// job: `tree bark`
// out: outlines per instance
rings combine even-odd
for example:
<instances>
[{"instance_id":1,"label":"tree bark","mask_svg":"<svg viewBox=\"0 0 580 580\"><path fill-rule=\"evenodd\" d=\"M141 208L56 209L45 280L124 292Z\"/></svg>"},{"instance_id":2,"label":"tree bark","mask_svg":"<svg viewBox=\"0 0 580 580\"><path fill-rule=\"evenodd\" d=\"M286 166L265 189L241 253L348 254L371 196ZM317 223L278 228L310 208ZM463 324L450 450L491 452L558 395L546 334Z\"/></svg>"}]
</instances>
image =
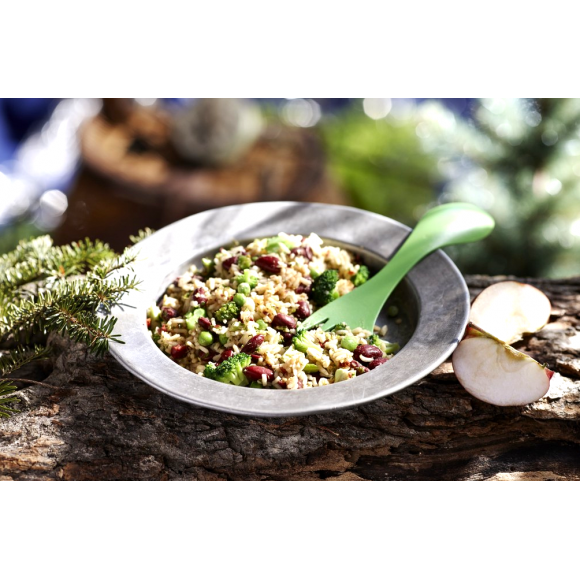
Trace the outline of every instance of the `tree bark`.
<instances>
[{"instance_id":1,"label":"tree bark","mask_svg":"<svg viewBox=\"0 0 580 580\"><path fill-rule=\"evenodd\" d=\"M554 310L548 327L516 346L556 372L548 396L527 407L496 408L473 398L458 384L449 361L413 386L376 402L345 411L290 419L246 418L202 409L176 401L139 381L108 356L99 359L87 354L86 349L59 337L50 337L55 353L51 362L28 369L25 376L54 386L30 385L21 391L20 413L0 422L0 479L137 480L512 480L580 480L580 278L557 281L529 280L549 296ZM469 277L468 281L473 297L489 284L506 278Z\"/></svg>"}]
</instances>

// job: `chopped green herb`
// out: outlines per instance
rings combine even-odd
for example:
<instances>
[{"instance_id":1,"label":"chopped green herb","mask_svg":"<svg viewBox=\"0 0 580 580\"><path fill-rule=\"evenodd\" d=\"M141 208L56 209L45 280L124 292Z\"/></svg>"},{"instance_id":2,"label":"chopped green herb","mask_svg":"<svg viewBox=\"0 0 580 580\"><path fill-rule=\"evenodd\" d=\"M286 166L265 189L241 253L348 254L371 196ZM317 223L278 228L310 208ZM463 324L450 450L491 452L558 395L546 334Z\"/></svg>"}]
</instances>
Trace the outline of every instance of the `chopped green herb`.
<instances>
[{"instance_id":1,"label":"chopped green herb","mask_svg":"<svg viewBox=\"0 0 580 580\"><path fill-rule=\"evenodd\" d=\"M348 350L352 352L357 348L358 344L358 340L353 336L344 336L341 342L341 347Z\"/></svg>"},{"instance_id":2,"label":"chopped green herb","mask_svg":"<svg viewBox=\"0 0 580 580\"><path fill-rule=\"evenodd\" d=\"M319 369L317 365L315 364L309 363L303 369L305 373L315 373L319 372Z\"/></svg>"},{"instance_id":3,"label":"chopped green herb","mask_svg":"<svg viewBox=\"0 0 580 580\"><path fill-rule=\"evenodd\" d=\"M185 315L185 319L188 330L194 330L200 318L206 316L206 311L202 308L196 308L192 311L191 311Z\"/></svg>"}]
</instances>

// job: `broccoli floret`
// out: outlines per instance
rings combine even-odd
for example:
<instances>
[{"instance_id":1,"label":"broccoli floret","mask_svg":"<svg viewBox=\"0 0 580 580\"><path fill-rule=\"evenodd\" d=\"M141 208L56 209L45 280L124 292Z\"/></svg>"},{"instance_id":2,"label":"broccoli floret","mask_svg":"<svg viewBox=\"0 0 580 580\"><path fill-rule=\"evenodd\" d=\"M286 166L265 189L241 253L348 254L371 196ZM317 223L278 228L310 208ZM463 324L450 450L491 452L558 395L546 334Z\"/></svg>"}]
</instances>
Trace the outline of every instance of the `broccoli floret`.
<instances>
[{"instance_id":1,"label":"broccoli floret","mask_svg":"<svg viewBox=\"0 0 580 580\"><path fill-rule=\"evenodd\" d=\"M339 296L336 286L339 279L339 274L337 270L330 269L325 271L316 278L312 284L311 297L319 306L323 306L338 298Z\"/></svg>"},{"instance_id":2,"label":"broccoli floret","mask_svg":"<svg viewBox=\"0 0 580 580\"><path fill-rule=\"evenodd\" d=\"M279 253L282 251L280 246L283 245L290 250L291 250L297 246L294 243L288 239L278 236L274 236L276 237L269 238L267 242L266 251L268 253Z\"/></svg>"},{"instance_id":3,"label":"broccoli floret","mask_svg":"<svg viewBox=\"0 0 580 580\"><path fill-rule=\"evenodd\" d=\"M390 343L382 340L375 334L368 338L368 343L377 347L381 349L385 355L392 354L396 352L400 349L400 345L397 343Z\"/></svg>"},{"instance_id":4,"label":"broccoli floret","mask_svg":"<svg viewBox=\"0 0 580 580\"><path fill-rule=\"evenodd\" d=\"M250 355L243 353L239 353L226 359L213 370L210 371L214 380L224 383L239 386L241 385L246 386L249 382L243 372L244 368L251 365L252 360Z\"/></svg>"},{"instance_id":5,"label":"broccoli floret","mask_svg":"<svg viewBox=\"0 0 580 580\"><path fill-rule=\"evenodd\" d=\"M238 317L240 312L240 307L233 300L224 305L216 311L215 316L216 320L221 323L224 323L230 320Z\"/></svg>"},{"instance_id":6,"label":"broccoli floret","mask_svg":"<svg viewBox=\"0 0 580 580\"><path fill-rule=\"evenodd\" d=\"M252 266L252 260L249 256L245 255L240 255L237 262L238 268L242 271L246 270Z\"/></svg>"},{"instance_id":7,"label":"broccoli floret","mask_svg":"<svg viewBox=\"0 0 580 580\"><path fill-rule=\"evenodd\" d=\"M258 278L255 272L251 272L248 270L244 270L242 274L236 277L237 285L244 284L244 283L249 285L251 289L255 288L258 282Z\"/></svg>"},{"instance_id":8,"label":"broccoli floret","mask_svg":"<svg viewBox=\"0 0 580 580\"><path fill-rule=\"evenodd\" d=\"M217 366L214 362L209 362L206 366L204 370L203 376L208 379L217 380L216 377Z\"/></svg>"},{"instance_id":9,"label":"broccoli floret","mask_svg":"<svg viewBox=\"0 0 580 580\"><path fill-rule=\"evenodd\" d=\"M308 330L302 329L297 332L297 334L292 338L295 349L303 353L307 353L308 349L312 348L321 353L323 352L320 346L312 341L312 340L307 334Z\"/></svg>"},{"instance_id":10,"label":"broccoli floret","mask_svg":"<svg viewBox=\"0 0 580 580\"><path fill-rule=\"evenodd\" d=\"M318 278L320 275L322 273L315 268L310 268L310 275L313 280Z\"/></svg>"},{"instance_id":11,"label":"broccoli floret","mask_svg":"<svg viewBox=\"0 0 580 580\"><path fill-rule=\"evenodd\" d=\"M334 326L330 329L330 332L335 332L345 330L349 327L343 322L344 323L339 323Z\"/></svg>"},{"instance_id":12,"label":"broccoli floret","mask_svg":"<svg viewBox=\"0 0 580 580\"><path fill-rule=\"evenodd\" d=\"M366 265L361 265L358 271L351 279L355 287L361 286L369 279L370 275L370 271Z\"/></svg>"}]
</instances>

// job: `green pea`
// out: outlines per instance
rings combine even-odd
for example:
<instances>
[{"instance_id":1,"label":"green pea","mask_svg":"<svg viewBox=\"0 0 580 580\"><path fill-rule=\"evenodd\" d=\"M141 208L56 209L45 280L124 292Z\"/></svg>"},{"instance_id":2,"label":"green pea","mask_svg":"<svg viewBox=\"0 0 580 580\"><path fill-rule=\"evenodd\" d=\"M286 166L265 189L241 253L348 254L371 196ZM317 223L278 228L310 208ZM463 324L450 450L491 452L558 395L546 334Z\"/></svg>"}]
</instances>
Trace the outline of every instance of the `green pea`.
<instances>
[{"instance_id":1,"label":"green pea","mask_svg":"<svg viewBox=\"0 0 580 580\"><path fill-rule=\"evenodd\" d=\"M225 346L228 341L228 336L225 334L220 334L219 337L219 341L222 346Z\"/></svg>"},{"instance_id":2,"label":"green pea","mask_svg":"<svg viewBox=\"0 0 580 580\"><path fill-rule=\"evenodd\" d=\"M319 372L319 369L317 365L315 364L307 364L304 368L304 372L307 373L315 373Z\"/></svg>"},{"instance_id":3,"label":"green pea","mask_svg":"<svg viewBox=\"0 0 580 580\"><path fill-rule=\"evenodd\" d=\"M246 296L250 296L251 290L250 284L246 283L240 283L238 287L238 292Z\"/></svg>"},{"instance_id":4,"label":"green pea","mask_svg":"<svg viewBox=\"0 0 580 580\"><path fill-rule=\"evenodd\" d=\"M399 308L396 306L390 306L387 311L388 316L392 317L396 317L399 313Z\"/></svg>"},{"instance_id":5,"label":"green pea","mask_svg":"<svg viewBox=\"0 0 580 580\"><path fill-rule=\"evenodd\" d=\"M214 341L213 337L211 333L206 331L202 331L204 332L201 332L198 339L201 346L210 346Z\"/></svg>"},{"instance_id":6,"label":"green pea","mask_svg":"<svg viewBox=\"0 0 580 580\"><path fill-rule=\"evenodd\" d=\"M261 319L257 321L258 328L261 330L265 330L268 328L268 324L262 319Z\"/></svg>"},{"instance_id":7,"label":"green pea","mask_svg":"<svg viewBox=\"0 0 580 580\"><path fill-rule=\"evenodd\" d=\"M357 339L352 336L346 336L342 339L341 343L341 347L348 350L352 352L353 351L357 348L358 344L358 343Z\"/></svg>"},{"instance_id":8,"label":"green pea","mask_svg":"<svg viewBox=\"0 0 580 580\"><path fill-rule=\"evenodd\" d=\"M243 295L245 294L237 293L234 297L233 301L234 299L235 304L241 308L245 303L246 301L246 297Z\"/></svg>"}]
</instances>

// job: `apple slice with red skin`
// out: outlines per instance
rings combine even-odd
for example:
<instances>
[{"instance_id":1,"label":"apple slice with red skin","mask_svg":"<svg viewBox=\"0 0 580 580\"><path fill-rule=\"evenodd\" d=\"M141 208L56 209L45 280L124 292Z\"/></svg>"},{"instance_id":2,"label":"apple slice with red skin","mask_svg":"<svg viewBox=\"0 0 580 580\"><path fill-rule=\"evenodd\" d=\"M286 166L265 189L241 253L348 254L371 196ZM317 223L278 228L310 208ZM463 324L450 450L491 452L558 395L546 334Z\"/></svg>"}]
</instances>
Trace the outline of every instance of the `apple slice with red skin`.
<instances>
[{"instance_id":1,"label":"apple slice with red skin","mask_svg":"<svg viewBox=\"0 0 580 580\"><path fill-rule=\"evenodd\" d=\"M507 344L512 344L521 339L522 335L536 332L545 326L549 319L551 311L551 304L546 295L538 289L528 284L512 281L507 281L494 284L483 290L474 301L471 308L470 321Z\"/></svg>"},{"instance_id":2,"label":"apple slice with red skin","mask_svg":"<svg viewBox=\"0 0 580 580\"><path fill-rule=\"evenodd\" d=\"M464 338L453 353L452 362L457 379L470 394L483 401L497 406L520 406L530 404L545 396L549 389L551 377L555 374L527 355L516 350L470 322L467 328Z\"/></svg>"}]
</instances>

